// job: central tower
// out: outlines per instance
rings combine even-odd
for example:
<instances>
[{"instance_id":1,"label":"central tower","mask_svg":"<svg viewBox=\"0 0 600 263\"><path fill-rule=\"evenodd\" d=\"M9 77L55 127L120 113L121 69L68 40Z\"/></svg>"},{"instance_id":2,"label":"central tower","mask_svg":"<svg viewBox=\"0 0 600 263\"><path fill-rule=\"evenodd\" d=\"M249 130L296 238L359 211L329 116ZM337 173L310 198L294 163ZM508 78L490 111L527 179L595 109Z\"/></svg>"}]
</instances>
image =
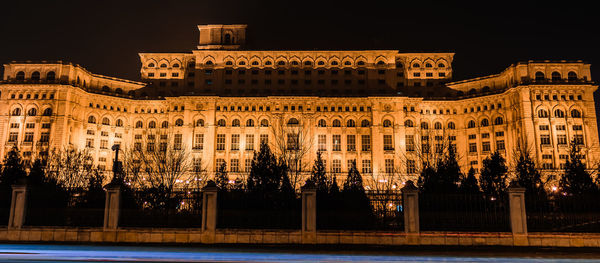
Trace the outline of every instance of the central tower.
<instances>
[{"instance_id":1,"label":"central tower","mask_svg":"<svg viewBox=\"0 0 600 263\"><path fill-rule=\"evenodd\" d=\"M238 49L245 44L245 32L247 25L198 25L199 35L199 45L196 47L200 50L233 50Z\"/></svg>"}]
</instances>

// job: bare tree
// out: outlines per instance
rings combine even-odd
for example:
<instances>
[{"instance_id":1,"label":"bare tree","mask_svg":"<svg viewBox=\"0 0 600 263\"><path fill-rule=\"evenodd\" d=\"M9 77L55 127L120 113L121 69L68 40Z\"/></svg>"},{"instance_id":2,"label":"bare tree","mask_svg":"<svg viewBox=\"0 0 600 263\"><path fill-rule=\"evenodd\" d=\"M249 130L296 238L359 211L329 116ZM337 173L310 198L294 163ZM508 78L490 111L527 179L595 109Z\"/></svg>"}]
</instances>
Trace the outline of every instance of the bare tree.
<instances>
[{"instance_id":1,"label":"bare tree","mask_svg":"<svg viewBox=\"0 0 600 263\"><path fill-rule=\"evenodd\" d=\"M280 157L287 164L289 171L290 183L296 190L302 182L309 176L312 160L308 160L308 158L313 146L314 137L311 131L309 122L300 122L297 118L289 117L284 114L276 114L271 126L271 130L274 138L271 143L274 153Z\"/></svg>"},{"instance_id":2,"label":"bare tree","mask_svg":"<svg viewBox=\"0 0 600 263\"><path fill-rule=\"evenodd\" d=\"M93 164L93 158L87 149L81 150L69 145L61 150L54 149L49 153L46 165L46 175L53 178L65 188L82 188L87 186L90 179L95 174L96 170Z\"/></svg>"}]
</instances>

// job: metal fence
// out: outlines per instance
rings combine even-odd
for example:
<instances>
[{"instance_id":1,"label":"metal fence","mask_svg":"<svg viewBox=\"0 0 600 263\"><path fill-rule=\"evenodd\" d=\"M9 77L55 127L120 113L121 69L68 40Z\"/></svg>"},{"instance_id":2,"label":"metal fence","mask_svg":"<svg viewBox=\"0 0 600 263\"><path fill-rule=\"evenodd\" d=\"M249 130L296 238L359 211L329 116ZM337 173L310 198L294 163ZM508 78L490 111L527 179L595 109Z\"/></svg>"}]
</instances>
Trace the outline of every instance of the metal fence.
<instances>
[{"instance_id":1,"label":"metal fence","mask_svg":"<svg viewBox=\"0 0 600 263\"><path fill-rule=\"evenodd\" d=\"M574 196L555 195L547 196L526 195L526 213L527 217L528 231L533 232L600 232L600 194L590 194Z\"/></svg>"},{"instance_id":2,"label":"metal fence","mask_svg":"<svg viewBox=\"0 0 600 263\"><path fill-rule=\"evenodd\" d=\"M218 193L217 228L252 229L300 229L301 225L301 199L292 197L286 198L275 196L269 197L261 196L257 196L245 191L223 191Z\"/></svg>"},{"instance_id":3,"label":"metal fence","mask_svg":"<svg viewBox=\"0 0 600 263\"><path fill-rule=\"evenodd\" d=\"M87 192L83 189L74 189L60 190L48 192L40 189L32 188L29 192L27 213L25 217L25 225L36 226L65 226L88 227L100 227L103 225L104 213L104 202L103 196L93 204L89 201L94 197L89 196Z\"/></svg>"},{"instance_id":4,"label":"metal fence","mask_svg":"<svg viewBox=\"0 0 600 263\"><path fill-rule=\"evenodd\" d=\"M178 228L196 228L201 227L202 219L202 192L197 190L191 191L179 190L171 193L168 197L164 197L161 202L156 196L151 195L148 191L142 191L140 190L129 193L122 193L122 207L120 213L119 226L124 227L155 227Z\"/></svg>"},{"instance_id":5,"label":"metal fence","mask_svg":"<svg viewBox=\"0 0 600 263\"><path fill-rule=\"evenodd\" d=\"M506 197L497 199L487 199L478 194L420 194L419 199L420 229L424 231L461 231L506 232L510 231L510 220L508 199Z\"/></svg>"}]
</instances>

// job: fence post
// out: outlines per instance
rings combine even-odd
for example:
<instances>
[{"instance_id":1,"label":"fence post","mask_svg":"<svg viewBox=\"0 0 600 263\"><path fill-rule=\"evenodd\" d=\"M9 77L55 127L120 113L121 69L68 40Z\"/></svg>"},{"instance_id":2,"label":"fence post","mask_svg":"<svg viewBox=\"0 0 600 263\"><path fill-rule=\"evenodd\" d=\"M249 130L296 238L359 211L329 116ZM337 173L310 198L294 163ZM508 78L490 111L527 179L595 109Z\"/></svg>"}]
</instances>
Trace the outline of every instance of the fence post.
<instances>
[{"instance_id":1,"label":"fence post","mask_svg":"<svg viewBox=\"0 0 600 263\"><path fill-rule=\"evenodd\" d=\"M404 225L405 233L413 234L417 234L420 232L419 219L419 200L418 198L419 194L417 188L411 180L410 180L405 183L405 185L402 189L403 201L404 221Z\"/></svg>"},{"instance_id":2,"label":"fence post","mask_svg":"<svg viewBox=\"0 0 600 263\"><path fill-rule=\"evenodd\" d=\"M525 205L525 189L521 187L515 183L511 183L508 189L511 228L515 245L528 245L527 230L527 221Z\"/></svg>"},{"instance_id":3,"label":"fence post","mask_svg":"<svg viewBox=\"0 0 600 263\"><path fill-rule=\"evenodd\" d=\"M202 189L203 193L202 202L202 222L201 229L202 233L201 240L204 243L214 243L215 241L216 230L217 220L217 189L216 184L212 181L208 181L206 186Z\"/></svg>"},{"instance_id":4,"label":"fence post","mask_svg":"<svg viewBox=\"0 0 600 263\"><path fill-rule=\"evenodd\" d=\"M316 211L317 207L316 194L316 188L312 181L307 181L304 186L301 187L302 209L302 225L301 229L302 233L302 243L316 243Z\"/></svg>"},{"instance_id":5,"label":"fence post","mask_svg":"<svg viewBox=\"0 0 600 263\"><path fill-rule=\"evenodd\" d=\"M105 186L106 190L105 208L104 215L104 230L116 230L118 227L120 214L121 192L121 185L117 184L109 184Z\"/></svg>"},{"instance_id":6,"label":"fence post","mask_svg":"<svg viewBox=\"0 0 600 263\"><path fill-rule=\"evenodd\" d=\"M26 212L27 206L27 200L28 188L27 184L21 184L17 185L12 185L12 193L10 211L9 216L8 229L20 229L23 225L25 221Z\"/></svg>"}]
</instances>

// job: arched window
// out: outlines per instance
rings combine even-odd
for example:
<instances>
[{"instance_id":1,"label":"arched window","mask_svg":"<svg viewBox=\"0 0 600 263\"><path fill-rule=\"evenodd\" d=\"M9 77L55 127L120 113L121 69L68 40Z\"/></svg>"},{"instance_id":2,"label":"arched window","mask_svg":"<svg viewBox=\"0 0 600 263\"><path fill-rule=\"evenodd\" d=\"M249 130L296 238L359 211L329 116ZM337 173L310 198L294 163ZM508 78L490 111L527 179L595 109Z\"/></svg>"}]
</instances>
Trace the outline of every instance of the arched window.
<instances>
[{"instance_id":1,"label":"arched window","mask_svg":"<svg viewBox=\"0 0 600 263\"><path fill-rule=\"evenodd\" d=\"M425 66L427 68L431 68L432 66L432 64L428 63L426 63Z\"/></svg>"},{"instance_id":2,"label":"arched window","mask_svg":"<svg viewBox=\"0 0 600 263\"><path fill-rule=\"evenodd\" d=\"M299 125L299 121L295 118L292 118L288 120L287 125L290 126L295 126Z\"/></svg>"},{"instance_id":3,"label":"arched window","mask_svg":"<svg viewBox=\"0 0 600 263\"><path fill-rule=\"evenodd\" d=\"M467 127L470 128L475 128L476 126L476 125L475 121L471 120L468 122L468 123Z\"/></svg>"},{"instance_id":4,"label":"arched window","mask_svg":"<svg viewBox=\"0 0 600 263\"><path fill-rule=\"evenodd\" d=\"M481 121L481 125L482 127L486 127L489 126L489 120L487 119L482 119Z\"/></svg>"},{"instance_id":5,"label":"arched window","mask_svg":"<svg viewBox=\"0 0 600 263\"><path fill-rule=\"evenodd\" d=\"M268 127L269 125L269 123L267 119L263 119L262 121L261 119L260 126L263 127Z\"/></svg>"},{"instance_id":6,"label":"arched window","mask_svg":"<svg viewBox=\"0 0 600 263\"><path fill-rule=\"evenodd\" d=\"M103 86L102 89L103 92L110 92L110 88L107 86Z\"/></svg>"},{"instance_id":7,"label":"arched window","mask_svg":"<svg viewBox=\"0 0 600 263\"><path fill-rule=\"evenodd\" d=\"M476 92L476 89L472 88L473 89L470 89L468 93L471 94L476 94L477 90Z\"/></svg>"},{"instance_id":8,"label":"arched window","mask_svg":"<svg viewBox=\"0 0 600 263\"><path fill-rule=\"evenodd\" d=\"M563 118L565 114L564 113L562 110L558 109L554 112L555 117L562 118Z\"/></svg>"},{"instance_id":9,"label":"arched window","mask_svg":"<svg viewBox=\"0 0 600 263\"><path fill-rule=\"evenodd\" d=\"M537 81L541 81L545 80L545 76L543 72L538 71L538 72L535 73L535 80Z\"/></svg>"},{"instance_id":10,"label":"arched window","mask_svg":"<svg viewBox=\"0 0 600 263\"><path fill-rule=\"evenodd\" d=\"M88 123L90 123L95 124L96 122L96 118L93 116L89 116L88 119Z\"/></svg>"},{"instance_id":11,"label":"arched window","mask_svg":"<svg viewBox=\"0 0 600 263\"><path fill-rule=\"evenodd\" d=\"M54 71L49 71L46 76L46 80L49 81L54 81L56 79L56 75Z\"/></svg>"},{"instance_id":12,"label":"arched window","mask_svg":"<svg viewBox=\"0 0 600 263\"><path fill-rule=\"evenodd\" d=\"M453 122L449 122L447 126L448 128L449 129L453 130L457 127L455 127L455 123Z\"/></svg>"},{"instance_id":13,"label":"arched window","mask_svg":"<svg viewBox=\"0 0 600 263\"><path fill-rule=\"evenodd\" d=\"M415 68L419 68L420 66L420 64L418 63L413 63L412 67Z\"/></svg>"},{"instance_id":14,"label":"arched window","mask_svg":"<svg viewBox=\"0 0 600 263\"><path fill-rule=\"evenodd\" d=\"M383 127L390 127L392 126L392 122L389 120L387 119L383 121Z\"/></svg>"},{"instance_id":15,"label":"arched window","mask_svg":"<svg viewBox=\"0 0 600 263\"><path fill-rule=\"evenodd\" d=\"M46 108L43 112L43 116L51 116L52 114L52 108Z\"/></svg>"},{"instance_id":16,"label":"arched window","mask_svg":"<svg viewBox=\"0 0 600 263\"><path fill-rule=\"evenodd\" d=\"M377 62L377 65L382 66L380 65L385 65L385 62L381 60Z\"/></svg>"},{"instance_id":17,"label":"arched window","mask_svg":"<svg viewBox=\"0 0 600 263\"><path fill-rule=\"evenodd\" d=\"M539 110L538 111L538 117L541 118L547 118L548 116L548 112L546 110L542 109L541 109Z\"/></svg>"},{"instance_id":18,"label":"arched window","mask_svg":"<svg viewBox=\"0 0 600 263\"><path fill-rule=\"evenodd\" d=\"M331 65L336 66L339 64L338 61L333 61L332 60Z\"/></svg>"},{"instance_id":19,"label":"arched window","mask_svg":"<svg viewBox=\"0 0 600 263\"><path fill-rule=\"evenodd\" d=\"M277 64L281 66L285 65L285 61L278 61Z\"/></svg>"},{"instance_id":20,"label":"arched window","mask_svg":"<svg viewBox=\"0 0 600 263\"><path fill-rule=\"evenodd\" d=\"M370 125L370 124L369 120L362 120L361 123L361 127L369 127Z\"/></svg>"},{"instance_id":21,"label":"arched window","mask_svg":"<svg viewBox=\"0 0 600 263\"><path fill-rule=\"evenodd\" d=\"M168 128L169 126L169 122L167 121L163 121L161 124L161 128Z\"/></svg>"},{"instance_id":22,"label":"arched window","mask_svg":"<svg viewBox=\"0 0 600 263\"><path fill-rule=\"evenodd\" d=\"M341 127L341 121L337 119L335 119L332 123L332 127Z\"/></svg>"},{"instance_id":23,"label":"arched window","mask_svg":"<svg viewBox=\"0 0 600 263\"><path fill-rule=\"evenodd\" d=\"M246 122L246 127L254 127L254 120L252 119L248 119Z\"/></svg>"},{"instance_id":24,"label":"arched window","mask_svg":"<svg viewBox=\"0 0 600 263\"><path fill-rule=\"evenodd\" d=\"M166 68L167 66L168 65L164 63L159 66L162 68Z\"/></svg>"},{"instance_id":25,"label":"arched window","mask_svg":"<svg viewBox=\"0 0 600 263\"><path fill-rule=\"evenodd\" d=\"M576 72L570 71L568 74L568 81L576 81L578 79L577 74Z\"/></svg>"},{"instance_id":26,"label":"arched window","mask_svg":"<svg viewBox=\"0 0 600 263\"><path fill-rule=\"evenodd\" d=\"M358 60L357 65L362 66L366 65L365 64L365 62L363 61L359 61ZM351 65L351 62L350 61L346 61L345 64L346 65Z\"/></svg>"},{"instance_id":27,"label":"arched window","mask_svg":"<svg viewBox=\"0 0 600 263\"><path fill-rule=\"evenodd\" d=\"M345 126L350 127L355 127L356 125L354 120L351 119L347 121L347 125Z\"/></svg>"},{"instance_id":28,"label":"arched window","mask_svg":"<svg viewBox=\"0 0 600 263\"><path fill-rule=\"evenodd\" d=\"M31 78L31 79L35 81L39 81L40 79L40 72L36 71L32 73Z\"/></svg>"},{"instance_id":29,"label":"arched window","mask_svg":"<svg viewBox=\"0 0 600 263\"><path fill-rule=\"evenodd\" d=\"M116 88L115 91L116 94L122 94L123 92L124 91L120 88Z\"/></svg>"},{"instance_id":30,"label":"arched window","mask_svg":"<svg viewBox=\"0 0 600 263\"><path fill-rule=\"evenodd\" d=\"M239 119L234 119L232 122L231 126L234 127L240 127L240 123Z\"/></svg>"},{"instance_id":31,"label":"arched window","mask_svg":"<svg viewBox=\"0 0 600 263\"><path fill-rule=\"evenodd\" d=\"M224 64L229 65L233 65L233 62L232 61L228 61Z\"/></svg>"},{"instance_id":32,"label":"arched window","mask_svg":"<svg viewBox=\"0 0 600 263\"><path fill-rule=\"evenodd\" d=\"M551 75L552 81L560 81L561 79L561 75L560 73L555 71L554 73L553 71Z\"/></svg>"},{"instance_id":33,"label":"arched window","mask_svg":"<svg viewBox=\"0 0 600 263\"><path fill-rule=\"evenodd\" d=\"M420 126L421 128L422 129L426 130L430 127L429 126L427 122L421 122Z\"/></svg>"},{"instance_id":34,"label":"arched window","mask_svg":"<svg viewBox=\"0 0 600 263\"><path fill-rule=\"evenodd\" d=\"M404 122L404 126L407 127L414 127L414 124L412 120L407 120Z\"/></svg>"},{"instance_id":35,"label":"arched window","mask_svg":"<svg viewBox=\"0 0 600 263\"><path fill-rule=\"evenodd\" d=\"M174 68L178 68L181 66L177 63L175 63L175 65L174 63L172 67Z\"/></svg>"},{"instance_id":36,"label":"arched window","mask_svg":"<svg viewBox=\"0 0 600 263\"><path fill-rule=\"evenodd\" d=\"M217 122L217 126L221 127L225 127L226 125L226 123L224 119L219 119Z\"/></svg>"},{"instance_id":37,"label":"arched window","mask_svg":"<svg viewBox=\"0 0 600 263\"><path fill-rule=\"evenodd\" d=\"M153 129L156 128L156 122L154 121L150 121L148 125L148 129L149 128Z\"/></svg>"},{"instance_id":38,"label":"arched window","mask_svg":"<svg viewBox=\"0 0 600 263\"><path fill-rule=\"evenodd\" d=\"M141 121L137 121L135 127L136 128L143 128L143 122Z\"/></svg>"},{"instance_id":39,"label":"arched window","mask_svg":"<svg viewBox=\"0 0 600 263\"><path fill-rule=\"evenodd\" d=\"M175 126L179 127L183 126L184 122L183 119L177 119L175 122Z\"/></svg>"},{"instance_id":40,"label":"arched window","mask_svg":"<svg viewBox=\"0 0 600 263\"><path fill-rule=\"evenodd\" d=\"M297 61L292 61L291 64L294 65L299 65L299 62Z\"/></svg>"},{"instance_id":41,"label":"arched window","mask_svg":"<svg viewBox=\"0 0 600 263\"><path fill-rule=\"evenodd\" d=\"M25 73L23 71L19 71L16 75L16 79L19 80L24 80L25 78Z\"/></svg>"},{"instance_id":42,"label":"arched window","mask_svg":"<svg viewBox=\"0 0 600 263\"><path fill-rule=\"evenodd\" d=\"M574 118L581 118L581 116L582 116L580 111L576 109L572 109L574 110L571 110L571 117Z\"/></svg>"},{"instance_id":43,"label":"arched window","mask_svg":"<svg viewBox=\"0 0 600 263\"><path fill-rule=\"evenodd\" d=\"M116 124L117 127L123 127L123 121L121 119L117 119Z\"/></svg>"},{"instance_id":44,"label":"arched window","mask_svg":"<svg viewBox=\"0 0 600 263\"><path fill-rule=\"evenodd\" d=\"M494 124L497 125L502 125L504 122L502 117L496 117L494 121Z\"/></svg>"},{"instance_id":45,"label":"arched window","mask_svg":"<svg viewBox=\"0 0 600 263\"><path fill-rule=\"evenodd\" d=\"M324 119L320 119L318 122L318 127L326 127L327 125L325 120Z\"/></svg>"},{"instance_id":46,"label":"arched window","mask_svg":"<svg viewBox=\"0 0 600 263\"><path fill-rule=\"evenodd\" d=\"M445 68L445 64L443 63L439 63L438 66L438 68Z\"/></svg>"},{"instance_id":47,"label":"arched window","mask_svg":"<svg viewBox=\"0 0 600 263\"><path fill-rule=\"evenodd\" d=\"M231 39L231 35L229 34L225 34L224 37L224 44L228 45L231 44L232 40Z\"/></svg>"},{"instance_id":48,"label":"arched window","mask_svg":"<svg viewBox=\"0 0 600 263\"><path fill-rule=\"evenodd\" d=\"M313 64L312 63L311 61L305 61L304 64L305 66L309 66Z\"/></svg>"},{"instance_id":49,"label":"arched window","mask_svg":"<svg viewBox=\"0 0 600 263\"><path fill-rule=\"evenodd\" d=\"M105 125L110 125L110 120L106 117L105 116L102 120L102 124Z\"/></svg>"},{"instance_id":50,"label":"arched window","mask_svg":"<svg viewBox=\"0 0 600 263\"><path fill-rule=\"evenodd\" d=\"M490 91L490 87L488 86L484 86L481 91L484 92L489 92Z\"/></svg>"},{"instance_id":51,"label":"arched window","mask_svg":"<svg viewBox=\"0 0 600 263\"><path fill-rule=\"evenodd\" d=\"M439 130L443 129L442 128L442 124L440 122L436 122L434 125L434 129Z\"/></svg>"},{"instance_id":52,"label":"arched window","mask_svg":"<svg viewBox=\"0 0 600 263\"><path fill-rule=\"evenodd\" d=\"M33 108L29 109L29 110L27 114L29 116L36 116L37 114L37 109Z\"/></svg>"},{"instance_id":53,"label":"arched window","mask_svg":"<svg viewBox=\"0 0 600 263\"><path fill-rule=\"evenodd\" d=\"M198 119L196 122L196 126L199 127L204 127L204 123L205 124L203 119Z\"/></svg>"}]
</instances>

